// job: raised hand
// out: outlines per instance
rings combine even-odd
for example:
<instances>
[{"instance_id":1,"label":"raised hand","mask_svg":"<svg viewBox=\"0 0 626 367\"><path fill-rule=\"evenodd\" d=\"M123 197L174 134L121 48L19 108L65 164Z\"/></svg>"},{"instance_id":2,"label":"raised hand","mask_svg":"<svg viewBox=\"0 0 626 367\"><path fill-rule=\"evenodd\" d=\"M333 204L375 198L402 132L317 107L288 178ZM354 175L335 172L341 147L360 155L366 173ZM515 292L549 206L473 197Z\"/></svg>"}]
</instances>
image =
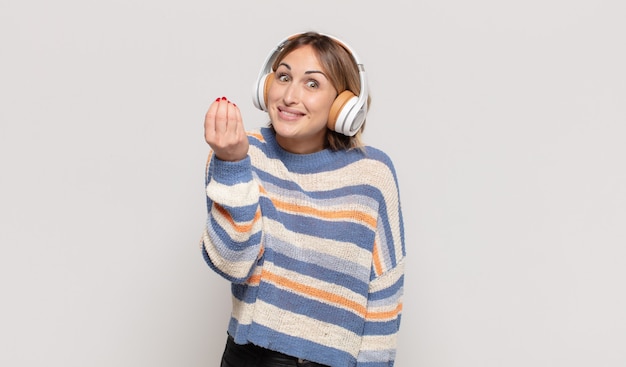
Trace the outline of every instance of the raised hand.
<instances>
[{"instance_id":1,"label":"raised hand","mask_svg":"<svg viewBox=\"0 0 626 367\"><path fill-rule=\"evenodd\" d=\"M205 130L205 139L212 149L217 158L226 161L237 161L245 158L248 152L249 144L246 132L243 125L241 114L239 108L225 97L221 97L216 99L209 108L205 116L204 128Z\"/></svg>"}]
</instances>

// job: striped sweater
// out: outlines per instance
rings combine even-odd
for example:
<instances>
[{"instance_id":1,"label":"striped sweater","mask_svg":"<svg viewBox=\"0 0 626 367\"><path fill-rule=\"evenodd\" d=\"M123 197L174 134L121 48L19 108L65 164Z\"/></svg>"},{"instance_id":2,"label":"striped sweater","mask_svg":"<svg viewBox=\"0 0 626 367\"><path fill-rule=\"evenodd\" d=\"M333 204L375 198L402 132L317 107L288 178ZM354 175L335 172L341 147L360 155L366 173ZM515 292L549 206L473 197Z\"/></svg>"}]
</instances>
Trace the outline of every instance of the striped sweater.
<instances>
[{"instance_id":1,"label":"striped sweater","mask_svg":"<svg viewBox=\"0 0 626 367\"><path fill-rule=\"evenodd\" d=\"M250 144L248 156L239 162L223 162L210 154L206 171L206 190L208 217L201 243L202 252L209 267L232 283L232 315L227 330L238 344L248 343L334 367L393 367L396 351L396 341L401 318L405 252L403 223L396 174L392 163L386 154L374 148L336 152L328 150L302 155L288 153L279 147L270 128L261 128L248 133Z\"/></svg>"}]
</instances>

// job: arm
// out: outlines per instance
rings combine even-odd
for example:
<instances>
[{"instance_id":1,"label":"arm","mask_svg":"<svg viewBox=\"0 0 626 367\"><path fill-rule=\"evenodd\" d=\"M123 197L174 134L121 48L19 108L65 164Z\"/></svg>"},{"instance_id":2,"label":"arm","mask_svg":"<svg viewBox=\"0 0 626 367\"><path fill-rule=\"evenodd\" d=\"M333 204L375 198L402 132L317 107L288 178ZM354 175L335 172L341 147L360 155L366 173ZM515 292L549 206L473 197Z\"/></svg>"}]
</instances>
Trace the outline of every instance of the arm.
<instances>
[{"instance_id":1,"label":"arm","mask_svg":"<svg viewBox=\"0 0 626 367\"><path fill-rule=\"evenodd\" d=\"M402 309L402 298L404 278L404 260L397 266L381 276L371 283L369 294L366 319L361 348L357 360L357 367L392 367L395 361L397 338L400 325Z\"/></svg>"},{"instance_id":2,"label":"arm","mask_svg":"<svg viewBox=\"0 0 626 367\"><path fill-rule=\"evenodd\" d=\"M261 241L261 226L259 202L259 186L253 179L250 159L247 155L249 144L243 125L239 109L234 104L222 97L217 99L210 107L205 117L205 139L212 149L207 165L205 178L208 216L201 244L205 259L211 268L231 282L244 282L251 273L262 252Z\"/></svg>"},{"instance_id":3,"label":"arm","mask_svg":"<svg viewBox=\"0 0 626 367\"><path fill-rule=\"evenodd\" d=\"M385 181L391 184L381 189L383 196L383 201L380 206L373 252L372 270L367 303L367 311L361 347L357 360L357 367L392 367L395 361L397 338L400 325L402 310L402 299L404 287L404 266L406 254L404 240L404 230L397 183L392 165L390 164L391 177Z\"/></svg>"},{"instance_id":4,"label":"arm","mask_svg":"<svg viewBox=\"0 0 626 367\"><path fill-rule=\"evenodd\" d=\"M250 162L249 158L234 162L222 161L212 155L207 166L206 184L207 204L207 222L202 238L202 246L203 254L209 266L222 276L232 282L241 283L245 282L252 272L257 261L262 254L261 238L262 238L259 202L259 186L252 178Z\"/></svg>"}]
</instances>

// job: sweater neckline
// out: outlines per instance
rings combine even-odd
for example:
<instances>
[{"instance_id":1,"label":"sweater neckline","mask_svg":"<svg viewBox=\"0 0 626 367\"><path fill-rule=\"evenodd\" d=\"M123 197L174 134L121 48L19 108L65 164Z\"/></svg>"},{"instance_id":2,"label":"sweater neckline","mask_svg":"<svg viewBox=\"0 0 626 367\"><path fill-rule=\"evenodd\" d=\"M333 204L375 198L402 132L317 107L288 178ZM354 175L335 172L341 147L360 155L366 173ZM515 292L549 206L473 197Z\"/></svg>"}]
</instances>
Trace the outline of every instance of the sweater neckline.
<instances>
[{"instance_id":1,"label":"sweater neckline","mask_svg":"<svg viewBox=\"0 0 626 367\"><path fill-rule=\"evenodd\" d=\"M280 159L290 171L305 172L315 171L322 167L326 167L337 159L337 153L327 148L317 152L302 154L292 153L284 149L279 145L271 128L263 127L261 132L269 147L273 152L276 158Z\"/></svg>"}]
</instances>

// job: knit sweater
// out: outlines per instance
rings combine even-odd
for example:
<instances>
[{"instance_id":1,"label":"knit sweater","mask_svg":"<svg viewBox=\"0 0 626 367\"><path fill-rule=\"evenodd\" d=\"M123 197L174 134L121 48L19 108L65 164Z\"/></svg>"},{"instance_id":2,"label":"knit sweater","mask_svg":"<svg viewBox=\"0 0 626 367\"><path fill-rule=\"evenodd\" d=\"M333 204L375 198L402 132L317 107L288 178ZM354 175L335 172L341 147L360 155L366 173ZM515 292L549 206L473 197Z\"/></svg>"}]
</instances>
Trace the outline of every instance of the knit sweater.
<instances>
[{"instance_id":1,"label":"knit sweater","mask_svg":"<svg viewBox=\"0 0 626 367\"><path fill-rule=\"evenodd\" d=\"M221 161L210 153L206 171L206 192L208 216L201 243L202 252L207 263L213 270L232 283L232 312L227 331L238 344L248 343L333 367L392 367L395 359L397 335L401 319L405 253L404 232L396 172L388 155L374 148L333 151L328 149L310 154L292 154L279 147L270 128L261 128L248 133L250 146L247 158L236 162Z\"/></svg>"}]
</instances>

